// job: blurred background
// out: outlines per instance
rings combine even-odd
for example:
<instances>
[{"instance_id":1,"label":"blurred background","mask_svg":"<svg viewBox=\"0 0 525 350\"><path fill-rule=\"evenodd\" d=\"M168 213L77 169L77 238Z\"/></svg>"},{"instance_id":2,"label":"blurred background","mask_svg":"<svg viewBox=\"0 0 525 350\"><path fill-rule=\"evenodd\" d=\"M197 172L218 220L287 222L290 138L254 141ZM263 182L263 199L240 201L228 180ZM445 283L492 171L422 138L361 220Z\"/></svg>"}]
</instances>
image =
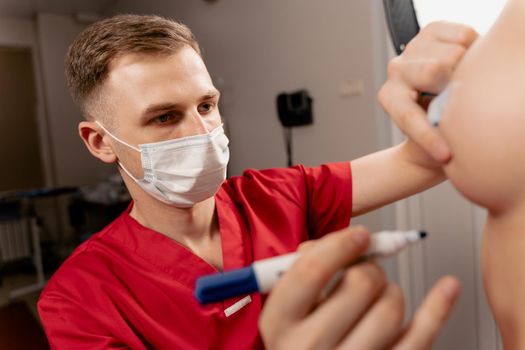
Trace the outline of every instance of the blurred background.
<instances>
[{"instance_id":1,"label":"blurred background","mask_svg":"<svg viewBox=\"0 0 525 350\"><path fill-rule=\"evenodd\" d=\"M127 206L129 198L113 166L104 165L89 154L77 135L77 125L83 118L69 96L64 76L64 55L70 43L90 23L117 13L157 14L181 21L192 29L201 45L205 61L216 86L222 92L221 111L231 142L230 176L239 175L247 168L285 167L289 159L310 166L328 162L350 160L400 142L402 136L393 127L377 103L376 93L386 78L386 64L393 55L380 0L266 0L148 0L0 0L0 161L3 166L0 177L0 349L49 349L36 312L36 301L45 282L77 245L108 223ZM428 288L442 274L455 274L464 284L463 295L454 315L436 344L435 349L499 349L497 332L485 302L478 269L478 247L484 213L459 197L447 183L428 192L356 219L353 223L363 223L373 230L401 228L425 229L431 233L431 240L384 264L390 276L406 291L409 311L417 305ZM283 129L277 114L276 99L280 93L305 90L312 101L312 124Z\"/></svg>"}]
</instances>

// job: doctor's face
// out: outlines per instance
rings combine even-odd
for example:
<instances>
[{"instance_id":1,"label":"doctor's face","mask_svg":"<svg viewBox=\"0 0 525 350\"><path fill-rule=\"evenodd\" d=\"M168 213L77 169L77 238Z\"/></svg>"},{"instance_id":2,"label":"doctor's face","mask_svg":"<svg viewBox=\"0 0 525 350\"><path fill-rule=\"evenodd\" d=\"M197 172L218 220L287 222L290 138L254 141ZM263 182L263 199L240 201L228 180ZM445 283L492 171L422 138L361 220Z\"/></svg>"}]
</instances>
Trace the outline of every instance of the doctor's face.
<instances>
[{"instance_id":1,"label":"doctor's face","mask_svg":"<svg viewBox=\"0 0 525 350\"><path fill-rule=\"evenodd\" d=\"M127 142L135 145L160 141L206 133L220 125L221 120L218 108L219 93L214 86L204 63L198 53L192 47L185 47L173 54L127 54L111 62L109 75L104 84L103 91L112 111L110 118L113 118L114 132Z\"/></svg>"},{"instance_id":2,"label":"doctor's face","mask_svg":"<svg viewBox=\"0 0 525 350\"><path fill-rule=\"evenodd\" d=\"M452 79L450 98L445 105L441 122L439 127L453 152L453 159L444 169L454 185L468 198L494 212L503 211L525 200L525 45L523 41L525 30L525 7L521 4L516 8L512 3L505 10L489 33L478 40L459 65Z\"/></svg>"},{"instance_id":3,"label":"doctor's face","mask_svg":"<svg viewBox=\"0 0 525 350\"><path fill-rule=\"evenodd\" d=\"M171 55L161 54L127 54L114 60L110 65L110 72L103 86L102 92L111 112L108 118L113 118L106 127L117 137L136 147L141 144L150 143L207 133L222 124L218 108L219 94L213 83L201 57L194 49L188 46ZM136 178L143 178L140 154L120 144L106 135L106 140L111 143L116 154Z\"/></svg>"}]
</instances>

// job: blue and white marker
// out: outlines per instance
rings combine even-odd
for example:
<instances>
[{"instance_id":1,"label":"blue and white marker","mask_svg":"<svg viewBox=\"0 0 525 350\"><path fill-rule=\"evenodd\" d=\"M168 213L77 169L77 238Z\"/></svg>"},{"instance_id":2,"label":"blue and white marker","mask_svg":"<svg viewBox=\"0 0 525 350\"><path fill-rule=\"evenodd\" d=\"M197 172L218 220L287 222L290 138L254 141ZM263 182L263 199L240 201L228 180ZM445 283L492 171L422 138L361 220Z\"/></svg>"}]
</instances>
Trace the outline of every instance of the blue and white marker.
<instances>
[{"instance_id":1,"label":"blue and white marker","mask_svg":"<svg viewBox=\"0 0 525 350\"><path fill-rule=\"evenodd\" d=\"M257 292L262 293L268 293L273 287L284 273L288 270L299 256L299 252L296 252L254 262L250 267L237 269L222 273L218 273L205 276L199 278L196 283L195 296L202 305L220 301L234 297ZM377 233L371 235L371 241L368 249L362 258L367 259L378 257L387 257L397 253L406 247L425 238L428 233L412 230L414 231L384 231ZM335 285L332 280L328 285ZM336 274L336 278L342 274Z\"/></svg>"}]
</instances>

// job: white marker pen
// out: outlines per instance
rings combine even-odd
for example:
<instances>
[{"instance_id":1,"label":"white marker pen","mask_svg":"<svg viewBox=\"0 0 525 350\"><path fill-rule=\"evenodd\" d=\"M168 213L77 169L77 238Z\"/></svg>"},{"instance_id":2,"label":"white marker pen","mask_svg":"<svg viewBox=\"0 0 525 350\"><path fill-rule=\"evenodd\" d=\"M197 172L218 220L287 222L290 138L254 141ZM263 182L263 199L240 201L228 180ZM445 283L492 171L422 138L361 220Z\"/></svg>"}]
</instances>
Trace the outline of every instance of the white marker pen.
<instances>
[{"instance_id":1,"label":"white marker pen","mask_svg":"<svg viewBox=\"0 0 525 350\"><path fill-rule=\"evenodd\" d=\"M445 105L449 98L451 88L449 84L439 95L438 95L433 99L428 108L428 117L429 121L433 127L437 127L441 120Z\"/></svg>"},{"instance_id":2,"label":"white marker pen","mask_svg":"<svg viewBox=\"0 0 525 350\"><path fill-rule=\"evenodd\" d=\"M266 293L270 291L280 278L293 264L300 254L296 252L254 262L251 266L222 273L218 273L201 277L197 280L196 284L195 295L201 304L206 304L219 301L236 296L257 292ZM404 248L413 243L425 238L427 233L419 231L384 231L371 235L371 241L369 247L364 255L357 262L370 258L383 257L387 257L396 254ZM336 284L342 274L336 274L325 290L328 291Z\"/></svg>"}]
</instances>

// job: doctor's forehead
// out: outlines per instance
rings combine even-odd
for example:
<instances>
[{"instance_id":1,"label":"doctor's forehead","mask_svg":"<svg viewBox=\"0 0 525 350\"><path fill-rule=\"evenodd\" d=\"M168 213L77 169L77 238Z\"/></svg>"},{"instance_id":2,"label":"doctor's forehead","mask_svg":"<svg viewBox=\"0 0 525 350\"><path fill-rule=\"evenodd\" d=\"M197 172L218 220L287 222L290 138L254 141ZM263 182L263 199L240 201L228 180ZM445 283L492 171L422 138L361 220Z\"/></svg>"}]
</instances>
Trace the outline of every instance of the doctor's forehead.
<instances>
[{"instance_id":1,"label":"doctor's forehead","mask_svg":"<svg viewBox=\"0 0 525 350\"><path fill-rule=\"evenodd\" d=\"M110 62L123 54L135 52L155 53L174 52L185 46L191 46L200 55L200 49L192 33L189 28L177 22L157 16L145 15L118 15L97 22L89 26L77 37L69 48L66 58L66 76L71 93L75 101L85 113L89 104L93 99L92 93L102 84L108 75Z\"/></svg>"},{"instance_id":2,"label":"doctor's forehead","mask_svg":"<svg viewBox=\"0 0 525 350\"><path fill-rule=\"evenodd\" d=\"M168 103L176 103L171 98L183 100L190 98L195 100L207 95L217 95L218 91L214 86L212 80L202 59L191 47L186 47L170 55L130 54L120 57L112 62L110 71L106 80L103 84L107 94L112 98L119 99L133 98L135 103L144 100L157 104Z\"/></svg>"},{"instance_id":3,"label":"doctor's forehead","mask_svg":"<svg viewBox=\"0 0 525 350\"><path fill-rule=\"evenodd\" d=\"M126 53L118 56L111 61L108 66L108 76L114 75L117 71L121 74L125 74L129 78L147 78L148 75L155 74L169 75L186 74L204 74L209 76L206 66L201 56L191 46L184 46L174 52L160 53Z\"/></svg>"}]
</instances>

